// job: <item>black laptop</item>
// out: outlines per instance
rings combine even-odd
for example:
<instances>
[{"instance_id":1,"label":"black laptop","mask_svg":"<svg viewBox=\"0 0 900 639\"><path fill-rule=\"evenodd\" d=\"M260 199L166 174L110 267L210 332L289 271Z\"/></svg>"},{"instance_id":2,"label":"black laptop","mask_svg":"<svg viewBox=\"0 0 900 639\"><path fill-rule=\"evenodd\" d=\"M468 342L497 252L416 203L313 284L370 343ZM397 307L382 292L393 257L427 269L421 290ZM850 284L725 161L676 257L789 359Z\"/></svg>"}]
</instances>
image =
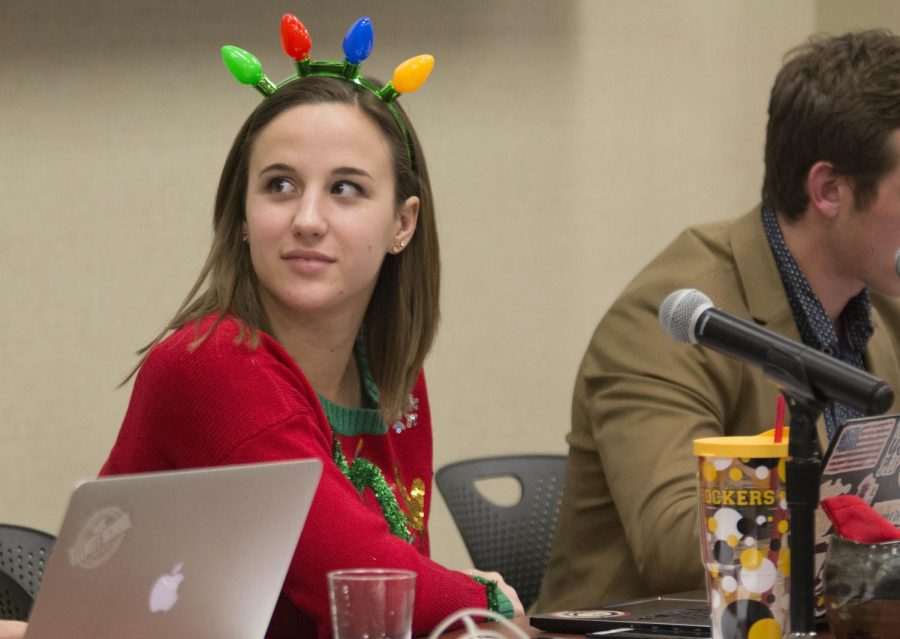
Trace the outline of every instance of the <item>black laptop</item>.
<instances>
[{"instance_id":1,"label":"black laptop","mask_svg":"<svg viewBox=\"0 0 900 639\"><path fill-rule=\"evenodd\" d=\"M824 459L820 487L820 498L844 494L857 494L893 523L900 525L900 415L884 415L850 420L841 426L832 440ZM600 606L592 609L571 610L533 615L530 620L533 627L549 632L591 635L597 639L608 636L636 639L640 637L710 637L710 613L704 589L687 593L644 598ZM815 556L816 570L817 615L824 621L824 605L821 595L821 577L827 543L833 531L821 508L817 511Z\"/></svg>"},{"instance_id":2,"label":"black laptop","mask_svg":"<svg viewBox=\"0 0 900 639\"><path fill-rule=\"evenodd\" d=\"M592 635L598 638L606 636L625 637L688 637L707 638L711 636L710 613L705 590L698 590L684 593L637 599L591 609L573 610L533 615L530 619L531 625L542 630L559 633Z\"/></svg>"}]
</instances>

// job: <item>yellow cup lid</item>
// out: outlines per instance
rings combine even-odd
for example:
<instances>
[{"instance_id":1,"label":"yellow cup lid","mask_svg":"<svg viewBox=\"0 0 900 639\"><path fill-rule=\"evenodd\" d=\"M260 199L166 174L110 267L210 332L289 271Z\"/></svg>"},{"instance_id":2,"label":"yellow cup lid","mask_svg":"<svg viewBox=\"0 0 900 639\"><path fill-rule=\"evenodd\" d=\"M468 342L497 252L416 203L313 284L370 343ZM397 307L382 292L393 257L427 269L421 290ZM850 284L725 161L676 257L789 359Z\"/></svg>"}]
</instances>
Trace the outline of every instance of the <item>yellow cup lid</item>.
<instances>
[{"instance_id":1,"label":"yellow cup lid","mask_svg":"<svg viewBox=\"0 0 900 639\"><path fill-rule=\"evenodd\" d=\"M784 427L782 440L779 444L774 442L774 430L769 430L758 435L750 436L726 436L696 439L693 443L693 451L695 455L702 457L741 458L783 458L788 456L788 446L789 428Z\"/></svg>"}]
</instances>

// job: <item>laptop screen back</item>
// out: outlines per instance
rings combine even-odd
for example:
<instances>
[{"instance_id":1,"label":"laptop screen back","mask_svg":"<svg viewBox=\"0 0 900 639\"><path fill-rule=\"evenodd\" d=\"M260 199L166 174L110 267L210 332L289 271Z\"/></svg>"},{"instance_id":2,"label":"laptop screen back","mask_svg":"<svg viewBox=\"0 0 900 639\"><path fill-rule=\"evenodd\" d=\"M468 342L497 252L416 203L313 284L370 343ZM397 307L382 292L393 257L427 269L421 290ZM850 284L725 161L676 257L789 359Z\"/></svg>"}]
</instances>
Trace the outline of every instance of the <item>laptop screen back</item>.
<instances>
[{"instance_id":1,"label":"laptop screen back","mask_svg":"<svg viewBox=\"0 0 900 639\"><path fill-rule=\"evenodd\" d=\"M896 526L900 526L900 423L900 415L883 415L850 420L843 424L832 439L824 460L820 485L820 499L847 494L857 495L867 502ZM828 540L833 532L833 526L820 507L816 514L816 538L815 553L817 608L819 614L824 614L824 602L821 595L821 583Z\"/></svg>"},{"instance_id":2,"label":"laptop screen back","mask_svg":"<svg viewBox=\"0 0 900 639\"><path fill-rule=\"evenodd\" d=\"M319 480L322 465L317 459L109 477L82 483L74 490L32 612L26 639L122 639L178 638L256 639L264 635Z\"/></svg>"}]
</instances>

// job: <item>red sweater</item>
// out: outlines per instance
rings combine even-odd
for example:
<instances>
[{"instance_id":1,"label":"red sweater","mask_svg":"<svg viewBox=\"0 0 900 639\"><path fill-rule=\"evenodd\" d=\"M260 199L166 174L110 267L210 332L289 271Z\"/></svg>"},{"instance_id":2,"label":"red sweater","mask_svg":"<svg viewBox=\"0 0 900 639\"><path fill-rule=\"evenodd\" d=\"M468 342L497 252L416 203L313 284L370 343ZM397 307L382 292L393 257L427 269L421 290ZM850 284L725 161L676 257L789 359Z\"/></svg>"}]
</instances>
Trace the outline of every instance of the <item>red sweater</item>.
<instances>
[{"instance_id":1,"label":"red sweater","mask_svg":"<svg viewBox=\"0 0 900 639\"><path fill-rule=\"evenodd\" d=\"M193 325L180 329L153 348L137 375L130 403L116 442L100 474L105 475L316 457L323 462L323 475L287 575L267 636L273 639L331 636L326 579L327 571L344 568L367 567L405 568L417 572L413 634L427 633L445 617L464 607L487 607L485 587L462 573L447 569L429 559L427 528L432 486L432 439L429 407L424 377L420 374L412 394L418 402L415 424L398 432L392 427L386 433L337 437L348 463L358 456L377 464L404 513L412 519L410 510L425 512L419 523L408 523L412 543L393 535L371 488L359 493L334 462L334 436L316 394L290 355L270 336L262 332L256 349L235 341L239 329L234 321L226 319L194 351L189 347L196 335ZM425 490L418 509L408 501L414 481ZM200 326L201 335L212 321L209 317Z\"/></svg>"}]
</instances>

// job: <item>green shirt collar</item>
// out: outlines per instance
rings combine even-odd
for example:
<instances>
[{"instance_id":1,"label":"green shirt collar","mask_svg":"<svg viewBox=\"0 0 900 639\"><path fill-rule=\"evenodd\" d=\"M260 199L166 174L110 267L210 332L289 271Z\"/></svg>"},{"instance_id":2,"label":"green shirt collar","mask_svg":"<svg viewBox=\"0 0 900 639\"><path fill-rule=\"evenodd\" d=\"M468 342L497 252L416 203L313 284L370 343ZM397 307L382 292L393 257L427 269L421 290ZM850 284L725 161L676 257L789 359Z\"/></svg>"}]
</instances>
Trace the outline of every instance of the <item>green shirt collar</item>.
<instances>
[{"instance_id":1,"label":"green shirt collar","mask_svg":"<svg viewBox=\"0 0 900 639\"><path fill-rule=\"evenodd\" d=\"M344 436L367 435L384 435L388 429L388 425L383 422L379 409L379 391L369 368L365 352L365 341L361 330L354 346L354 352L366 402L370 405L362 408L351 408L336 404L321 395L318 396L331 429L336 433Z\"/></svg>"}]
</instances>

